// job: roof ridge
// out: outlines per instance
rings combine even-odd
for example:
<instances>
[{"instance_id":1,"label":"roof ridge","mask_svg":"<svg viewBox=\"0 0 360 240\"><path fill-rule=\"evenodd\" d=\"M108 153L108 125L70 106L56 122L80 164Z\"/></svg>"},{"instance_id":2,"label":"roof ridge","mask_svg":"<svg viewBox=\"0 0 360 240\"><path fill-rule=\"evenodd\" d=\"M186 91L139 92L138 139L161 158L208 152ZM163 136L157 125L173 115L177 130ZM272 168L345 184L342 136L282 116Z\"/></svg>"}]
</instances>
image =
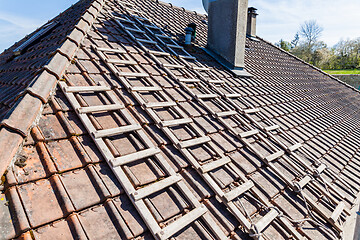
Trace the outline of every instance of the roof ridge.
<instances>
[{"instance_id":1,"label":"roof ridge","mask_svg":"<svg viewBox=\"0 0 360 240\"><path fill-rule=\"evenodd\" d=\"M0 123L0 144L15 146L16 151L9 152L7 148L0 148L0 176L2 176L15 156L17 151L23 140L28 134L31 127L35 123L41 112L42 107L55 89L57 81L61 80L62 74L71 61L87 33L91 28L96 18L105 4L105 0L92 0L87 9L80 18L78 22L73 28L72 32L66 36L62 45L57 49L52 57L46 65L42 67L39 73L34 79L33 83L25 90L23 95L14 105L6 116Z\"/></svg>"},{"instance_id":2,"label":"roof ridge","mask_svg":"<svg viewBox=\"0 0 360 240\"><path fill-rule=\"evenodd\" d=\"M186 9L183 7L176 6L171 3L167 3L162 1L156 0L150 0L155 2L159 4L161 4L167 6L169 6L176 9L182 10L189 13L193 14L197 16L208 18L208 15L206 14L202 14L195 11L193 11Z\"/></svg>"},{"instance_id":3,"label":"roof ridge","mask_svg":"<svg viewBox=\"0 0 360 240\"><path fill-rule=\"evenodd\" d=\"M277 46L269 41L266 40L258 36L256 36L257 38L270 45L273 47L274 47L292 57L301 62L325 75L338 82L346 86L359 93L360 93L360 90L359 90L343 81L327 73L322 70L298 57L291 53Z\"/></svg>"}]
</instances>

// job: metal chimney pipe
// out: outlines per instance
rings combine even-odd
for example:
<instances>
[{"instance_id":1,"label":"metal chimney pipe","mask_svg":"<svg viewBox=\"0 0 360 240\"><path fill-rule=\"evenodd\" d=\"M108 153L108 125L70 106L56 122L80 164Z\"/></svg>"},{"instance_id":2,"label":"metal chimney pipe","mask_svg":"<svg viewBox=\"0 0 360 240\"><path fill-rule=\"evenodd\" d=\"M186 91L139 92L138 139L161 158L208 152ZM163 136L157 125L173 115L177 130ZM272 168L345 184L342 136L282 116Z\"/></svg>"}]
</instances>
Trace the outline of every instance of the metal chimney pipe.
<instances>
[{"instance_id":1,"label":"metal chimney pipe","mask_svg":"<svg viewBox=\"0 0 360 240\"><path fill-rule=\"evenodd\" d=\"M192 34L194 30L190 27L187 27L185 30L185 45L191 45L192 39Z\"/></svg>"},{"instance_id":2,"label":"metal chimney pipe","mask_svg":"<svg viewBox=\"0 0 360 240\"><path fill-rule=\"evenodd\" d=\"M248 8L247 26L247 35L252 37L256 37L256 18L258 14L256 13L257 9L253 7L249 7L251 8Z\"/></svg>"}]
</instances>

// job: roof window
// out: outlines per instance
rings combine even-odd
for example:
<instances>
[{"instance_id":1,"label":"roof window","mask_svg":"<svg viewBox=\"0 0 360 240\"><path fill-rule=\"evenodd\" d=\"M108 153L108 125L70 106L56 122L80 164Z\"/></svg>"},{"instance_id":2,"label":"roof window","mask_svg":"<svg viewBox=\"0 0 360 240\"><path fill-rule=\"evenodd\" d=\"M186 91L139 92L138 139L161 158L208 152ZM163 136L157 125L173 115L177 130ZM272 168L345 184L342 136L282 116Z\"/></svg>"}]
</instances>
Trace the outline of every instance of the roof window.
<instances>
[{"instance_id":1,"label":"roof window","mask_svg":"<svg viewBox=\"0 0 360 240\"><path fill-rule=\"evenodd\" d=\"M58 22L54 21L45 25L39 30L31 37L15 49L13 51L14 56L16 56L20 55L35 42L44 36L51 30L55 28L58 24Z\"/></svg>"}]
</instances>

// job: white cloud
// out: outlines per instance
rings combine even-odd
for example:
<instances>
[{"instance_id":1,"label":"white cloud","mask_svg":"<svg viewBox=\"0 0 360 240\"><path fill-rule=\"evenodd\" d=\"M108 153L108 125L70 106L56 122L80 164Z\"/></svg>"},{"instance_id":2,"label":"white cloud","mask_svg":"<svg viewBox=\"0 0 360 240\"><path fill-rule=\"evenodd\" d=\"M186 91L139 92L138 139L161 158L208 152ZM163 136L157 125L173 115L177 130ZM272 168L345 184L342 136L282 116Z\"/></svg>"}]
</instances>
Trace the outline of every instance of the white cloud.
<instances>
[{"instance_id":1,"label":"white cloud","mask_svg":"<svg viewBox=\"0 0 360 240\"><path fill-rule=\"evenodd\" d=\"M43 24L35 19L31 19L22 17L6 13L0 11L0 37L1 35L0 44L0 54L4 49L8 48L28 34L29 34L42 25Z\"/></svg>"},{"instance_id":2,"label":"white cloud","mask_svg":"<svg viewBox=\"0 0 360 240\"><path fill-rule=\"evenodd\" d=\"M42 22L35 18L28 18L5 12L4 12L0 10L0 21L2 20L17 27L25 29L32 29L40 26Z\"/></svg>"}]
</instances>

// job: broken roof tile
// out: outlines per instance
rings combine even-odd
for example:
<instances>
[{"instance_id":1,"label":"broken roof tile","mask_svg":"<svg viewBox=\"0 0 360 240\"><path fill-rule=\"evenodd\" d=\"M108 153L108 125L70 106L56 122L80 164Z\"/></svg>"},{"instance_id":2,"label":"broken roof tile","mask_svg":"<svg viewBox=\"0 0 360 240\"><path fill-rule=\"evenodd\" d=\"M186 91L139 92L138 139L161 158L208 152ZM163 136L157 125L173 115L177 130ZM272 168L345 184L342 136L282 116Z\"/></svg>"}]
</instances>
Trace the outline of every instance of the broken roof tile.
<instances>
[{"instance_id":1,"label":"broken roof tile","mask_svg":"<svg viewBox=\"0 0 360 240\"><path fill-rule=\"evenodd\" d=\"M49 175L56 172L55 167L48 154L43 144L44 143L39 142L36 147L30 146L24 147L21 153L19 154L17 159L13 168L14 174L16 178L18 183L23 183L36 180L51 176Z\"/></svg>"}]
</instances>

